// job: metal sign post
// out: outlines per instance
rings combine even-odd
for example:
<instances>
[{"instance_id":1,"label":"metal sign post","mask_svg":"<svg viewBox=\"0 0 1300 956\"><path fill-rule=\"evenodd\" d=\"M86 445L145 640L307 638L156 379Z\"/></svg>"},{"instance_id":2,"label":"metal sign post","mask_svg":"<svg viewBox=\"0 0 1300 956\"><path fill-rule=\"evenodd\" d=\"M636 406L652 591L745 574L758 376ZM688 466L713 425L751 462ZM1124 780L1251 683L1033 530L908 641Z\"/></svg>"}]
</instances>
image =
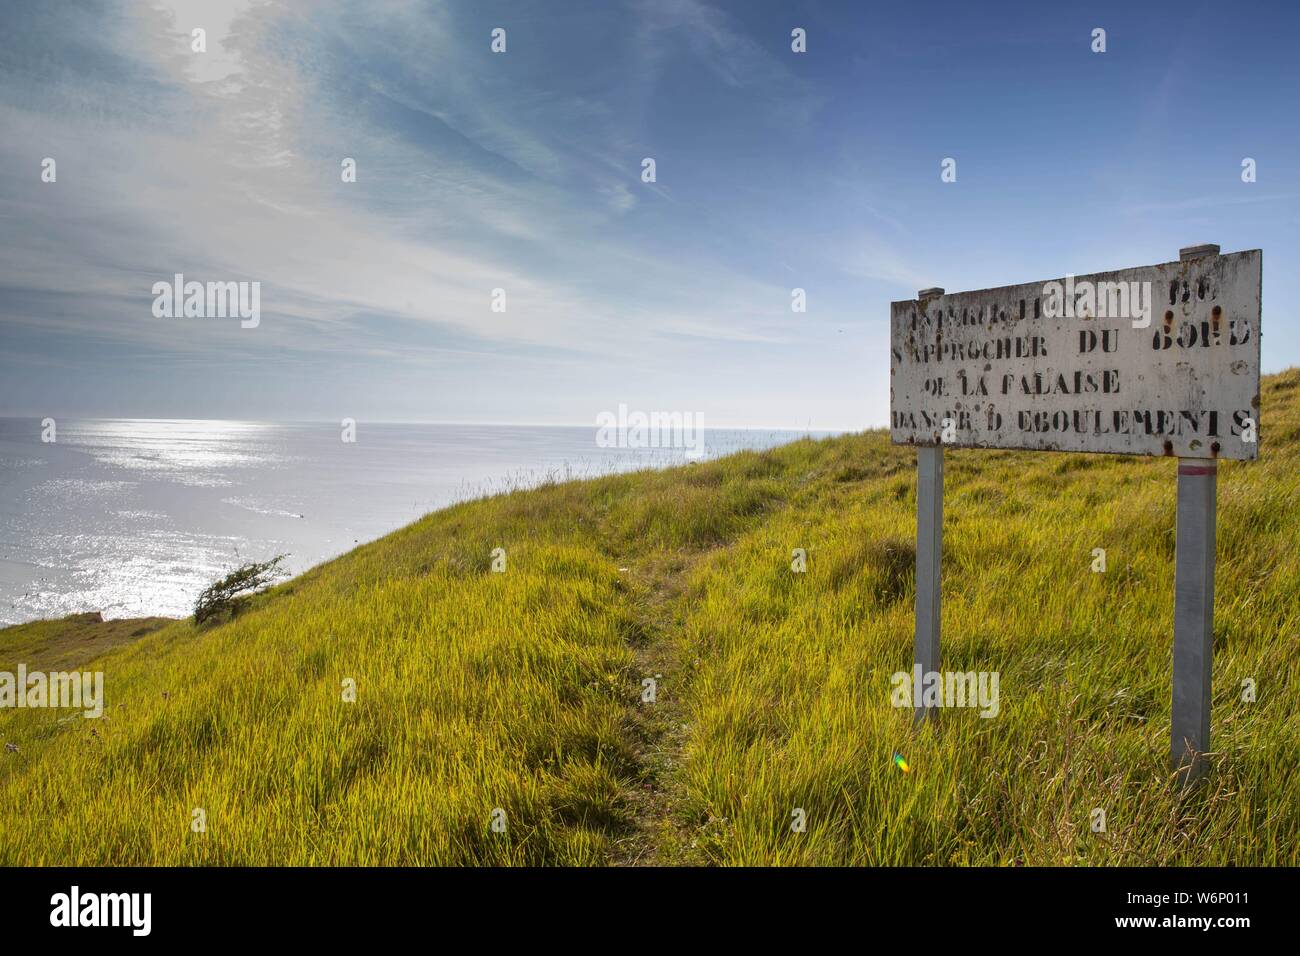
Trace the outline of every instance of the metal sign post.
<instances>
[{"instance_id":1,"label":"metal sign post","mask_svg":"<svg viewBox=\"0 0 1300 956\"><path fill-rule=\"evenodd\" d=\"M1210 750L1211 684L1215 556L1217 463L1211 460L1181 459L1178 467L1174 634L1171 723L1171 758L1185 784L1199 777L1205 768L1202 754Z\"/></svg>"},{"instance_id":2,"label":"metal sign post","mask_svg":"<svg viewBox=\"0 0 1300 956\"><path fill-rule=\"evenodd\" d=\"M1202 776L1205 766L1202 755L1210 749L1214 582L1216 550L1217 462L1213 459L1179 458L1177 492L1174 637L1173 644L1171 723L1171 759L1182 783L1189 783ZM1220 254L1217 244L1180 249L1180 262Z\"/></svg>"},{"instance_id":3,"label":"metal sign post","mask_svg":"<svg viewBox=\"0 0 1300 956\"><path fill-rule=\"evenodd\" d=\"M916 606L914 648L915 666L920 669L922 676L940 670L942 524L943 502L943 450L940 444L918 447L917 526L915 593ZM937 711L918 699L913 701L915 724L936 716ZM920 290L917 298L922 301L944 294L943 288Z\"/></svg>"}]
</instances>

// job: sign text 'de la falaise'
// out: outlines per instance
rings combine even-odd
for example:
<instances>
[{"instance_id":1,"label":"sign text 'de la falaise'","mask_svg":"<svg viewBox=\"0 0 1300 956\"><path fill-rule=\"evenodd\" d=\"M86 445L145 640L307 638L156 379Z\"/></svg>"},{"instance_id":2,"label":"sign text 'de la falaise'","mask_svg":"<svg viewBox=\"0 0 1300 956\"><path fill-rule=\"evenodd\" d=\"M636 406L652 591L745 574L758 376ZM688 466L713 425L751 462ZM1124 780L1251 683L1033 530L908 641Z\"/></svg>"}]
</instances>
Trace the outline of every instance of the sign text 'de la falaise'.
<instances>
[{"instance_id":1,"label":"sign text 'de la falaise'","mask_svg":"<svg viewBox=\"0 0 1300 956\"><path fill-rule=\"evenodd\" d=\"M1261 252L1255 250L1094 274L895 302L891 305L891 437L895 443L1234 459L1256 459L1259 396Z\"/></svg>"}]
</instances>

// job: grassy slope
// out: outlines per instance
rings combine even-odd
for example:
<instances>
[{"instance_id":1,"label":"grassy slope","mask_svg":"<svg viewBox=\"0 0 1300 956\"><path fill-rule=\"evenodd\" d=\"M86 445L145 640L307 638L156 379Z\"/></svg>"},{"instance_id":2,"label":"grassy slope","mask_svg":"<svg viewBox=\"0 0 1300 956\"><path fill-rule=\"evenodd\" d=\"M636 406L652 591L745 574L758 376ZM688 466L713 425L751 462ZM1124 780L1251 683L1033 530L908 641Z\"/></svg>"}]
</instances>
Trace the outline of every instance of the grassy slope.
<instances>
[{"instance_id":1,"label":"grassy slope","mask_svg":"<svg viewBox=\"0 0 1300 956\"><path fill-rule=\"evenodd\" d=\"M877 433L793 445L667 472L616 476L506 495L441 511L271 591L233 622L203 630L179 621L95 660L106 673L108 717L95 723L44 710L0 713L0 783L0 863L556 863L649 862L792 863L1299 863L1300 846L1300 369L1266 381L1261 462L1220 468L1213 772L1207 786L1180 797L1167 778L1175 484L1173 462L1076 455L950 452L945 503L944 667L1000 672L1001 716L948 711L936 728L912 730L909 712L890 707L890 674L911 665L914 456ZM35 659L59 632L0 631L0 662ZM660 674L657 704L639 702L641 678ZM807 573L790 571L791 549L808 550ZM507 549L507 572L490 573L490 551ZM1091 809L1106 811L1106 834L1089 831ZM1095 547L1107 549L1107 573L1090 572ZM206 833L191 832L192 809L206 810ZM807 832L790 831L793 809L807 812ZM488 827L495 807L506 811L505 834ZM1241 701L1243 678L1256 680L1258 700ZM357 702L342 701L343 679L356 679ZM889 759L898 749L913 767L903 776Z\"/></svg>"},{"instance_id":2,"label":"grassy slope","mask_svg":"<svg viewBox=\"0 0 1300 956\"><path fill-rule=\"evenodd\" d=\"M20 661L32 670L59 671L76 669L112 649L129 643L172 622L169 618L120 619L104 621L97 612L73 615L57 620L37 621L0 630L0 671L14 672Z\"/></svg>"}]
</instances>

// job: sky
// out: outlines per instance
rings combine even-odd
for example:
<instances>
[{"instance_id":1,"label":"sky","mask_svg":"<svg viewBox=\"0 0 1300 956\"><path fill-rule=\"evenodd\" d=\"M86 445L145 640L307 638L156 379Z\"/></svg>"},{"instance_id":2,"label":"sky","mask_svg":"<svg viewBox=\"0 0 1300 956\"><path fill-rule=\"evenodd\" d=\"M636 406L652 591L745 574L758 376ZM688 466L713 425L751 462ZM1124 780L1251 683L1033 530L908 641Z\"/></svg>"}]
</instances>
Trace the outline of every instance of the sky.
<instances>
[{"instance_id":1,"label":"sky","mask_svg":"<svg viewBox=\"0 0 1300 956\"><path fill-rule=\"evenodd\" d=\"M889 303L935 285L957 291L1170 261L1182 246L1217 242L1224 252L1263 248L1263 371L1299 365L1300 233L1300 6L1293 3L942 4L760 0L540 0L437 2L5 0L0 18L0 415L591 424L606 410L690 412L707 426L861 429L888 422ZM155 281L259 282L260 322L246 329L238 318L155 316ZM941 181L943 159L956 160L956 181ZM794 29L806 31L806 53L791 50ZM1106 52L1093 52L1093 29L1105 29ZM1255 160L1256 181L1242 182L1243 159ZM792 310L793 289L805 290L806 312ZM356 182L342 181L345 158L356 161ZM655 160L655 182L643 182L643 159ZM55 181L43 182L44 159L55 159ZM505 52L491 50L496 28L505 30ZM205 30L206 51L194 51L193 29Z\"/></svg>"}]
</instances>

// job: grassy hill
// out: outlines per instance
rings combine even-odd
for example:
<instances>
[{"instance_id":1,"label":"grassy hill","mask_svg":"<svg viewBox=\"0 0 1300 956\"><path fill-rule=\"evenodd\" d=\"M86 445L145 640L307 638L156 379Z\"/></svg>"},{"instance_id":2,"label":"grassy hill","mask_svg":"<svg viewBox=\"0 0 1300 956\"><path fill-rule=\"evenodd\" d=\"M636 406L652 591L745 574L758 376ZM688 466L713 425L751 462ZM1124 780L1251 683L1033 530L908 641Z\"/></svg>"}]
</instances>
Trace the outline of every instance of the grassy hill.
<instances>
[{"instance_id":1,"label":"grassy hill","mask_svg":"<svg viewBox=\"0 0 1300 956\"><path fill-rule=\"evenodd\" d=\"M18 661L105 671L108 710L98 722L54 710L0 711L0 864L632 864L1297 864L1300 847L1300 369L1265 381L1260 462L1222 464L1220 474L1212 768L1205 787L1177 790L1167 768L1174 559L1175 462L1167 460L1001 452L949 452L945 506L944 668L1000 672L1001 714L949 709L935 726L913 730L910 711L890 706L890 674L911 668L915 497L914 454L878 432L795 444L687 467L545 486L442 510L257 597L234 621L197 629L190 621L98 632L96 623L27 625L0 631L0 669ZM807 550L807 572L791 571L792 549ZM1090 831L1092 809L1105 810L1106 833ZM1106 549L1107 572L1091 572L1096 547ZM642 702L643 679L656 679L656 702ZM505 548L506 571L491 570L494 548ZM1257 700L1242 700L1244 679L1256 681ZM805 832L790 829L797 808L806 814ZM898 750L912 767L905 775L890 760Z\"/></svg>"}]
</instances>

